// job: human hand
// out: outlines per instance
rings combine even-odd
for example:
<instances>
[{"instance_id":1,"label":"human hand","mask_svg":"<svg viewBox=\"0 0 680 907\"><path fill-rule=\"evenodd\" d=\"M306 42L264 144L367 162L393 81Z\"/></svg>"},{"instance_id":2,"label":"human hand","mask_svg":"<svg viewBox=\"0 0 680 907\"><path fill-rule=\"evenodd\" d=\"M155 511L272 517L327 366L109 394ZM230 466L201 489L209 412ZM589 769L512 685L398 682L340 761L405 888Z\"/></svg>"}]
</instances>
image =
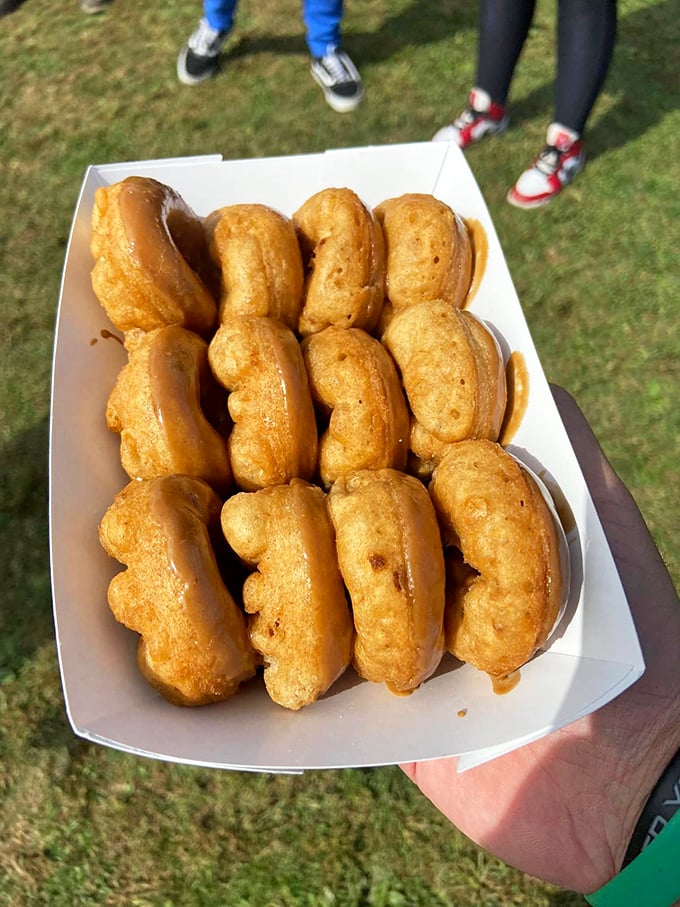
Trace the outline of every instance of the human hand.
<instances>
[{"instance_id":1,"label":"human hand","mask_svg":"<svg viewBox=\"0 0 680 907\"><path fill-rule=\"evenodd\" d=\"M680 746L680 607L673 583L634 500L610 466L588 424L572 397L560 388L553 388L553 395L584 474L624 586L646 662L644 676L609 704L547 737L458 775L456 758L404 764L401 768L443 814L472 840L508 864L545 881L580 892L592 892L603 885L619 871L637 819L659 776Z\"/></svg>"}]
</instances>

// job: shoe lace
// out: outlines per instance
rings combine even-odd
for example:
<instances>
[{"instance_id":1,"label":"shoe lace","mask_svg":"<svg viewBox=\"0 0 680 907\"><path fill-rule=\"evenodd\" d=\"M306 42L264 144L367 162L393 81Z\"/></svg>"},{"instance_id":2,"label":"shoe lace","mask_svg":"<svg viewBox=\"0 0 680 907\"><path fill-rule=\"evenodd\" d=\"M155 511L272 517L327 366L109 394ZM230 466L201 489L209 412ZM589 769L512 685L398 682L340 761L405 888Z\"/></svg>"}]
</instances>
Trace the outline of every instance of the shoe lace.
<instances>
[{"instance_id":1,"label":"shoe lace","mask_svg":"<svg viewBox=\"0 0 680 907\"><path fill-rule=\"evenodd\" d=\"M478 120L487 116L484 112L476 110L471 107L466 107L461 113L454 122L454 126L457 128L462 128L473 124Z\"/></svg>"},{"instance_id":2,"label":"shoe lace","mask_svg":"<svg viewBox=\"0 0 680 907\"><path fill-rule=\"evenodd\" d=\"M564 152L560 151L556 146L550 145L546 145L536 159L535 166L538 170L547 176L554 174L559 169Z\"/></svg>"},{"instance_id":3,"label":"shoe lace","mask_svg":"<svg viewBox=\"0 0 680 907\"><path fill-rule=\"evenodd\" d=\"M332 52L323 57L321 61L324 68L335 84L349 83L354 80L351 74L348 70L341 55L336 52Z\"/></svg>"},{"instance_id":4,"label":"shoe lace","mask_svg":"<svg viewBox=\"0 0 680 907\"><path fill-rule=\"evenodd\" d=\"M213 56L219 50L222 34L210 26L206 19L201 19L197 28L191 37L189 45L196 54L203 56Z\"/></svg>"}]
</instances>

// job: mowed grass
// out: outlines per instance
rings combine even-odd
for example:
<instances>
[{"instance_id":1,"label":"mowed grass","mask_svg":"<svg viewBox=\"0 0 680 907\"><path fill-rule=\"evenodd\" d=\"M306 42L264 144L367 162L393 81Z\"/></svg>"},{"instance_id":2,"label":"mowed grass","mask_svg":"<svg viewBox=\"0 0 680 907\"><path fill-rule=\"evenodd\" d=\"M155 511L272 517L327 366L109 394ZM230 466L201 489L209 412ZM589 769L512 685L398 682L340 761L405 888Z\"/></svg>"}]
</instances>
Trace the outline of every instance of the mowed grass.
<instances>
[{"instance_id":1,"label":"mowed grass","mask_svg":"<svg viewBox=\"0 0 680 907\"><path fill-rule=\"evenodd\" d=\"M334 147L426 140L464 101L475 69L476 3L471 0L347 0L346 45L361 67L367 94L365 106L348 117L330 112L310 77L297 3L245 0L221 76L195 89L177 84L175 56L199 16L199 3L177 0L155 5L117 1L102 17L83 16L75 0L28 0L0 23L0 557L0 826L0 905L224 905L230 907L427 907L431 905L576 905L584 902L505 867L454 830L395 768L270 777L154 763L90 745L74 737L65 718L52 631L47 540L47 428L53 329L63 257L80 184L87 164L212 153L231 158L309 152ZM593 117L588 140L589 164L577 183L549 209L520 213L503 202L507 188L540 147L550 118L554 72L554 3L542 0L512 91L512 127L504 137L470 150L468 159L486 196L548 378L571 389L591 420L609 457L632 490L677 582L680 566L677 544L678 442L680 433L677 235L677 62L678 26L672 2L621 1L619 41L610 77Z\"/></svg>"}]
</instances>

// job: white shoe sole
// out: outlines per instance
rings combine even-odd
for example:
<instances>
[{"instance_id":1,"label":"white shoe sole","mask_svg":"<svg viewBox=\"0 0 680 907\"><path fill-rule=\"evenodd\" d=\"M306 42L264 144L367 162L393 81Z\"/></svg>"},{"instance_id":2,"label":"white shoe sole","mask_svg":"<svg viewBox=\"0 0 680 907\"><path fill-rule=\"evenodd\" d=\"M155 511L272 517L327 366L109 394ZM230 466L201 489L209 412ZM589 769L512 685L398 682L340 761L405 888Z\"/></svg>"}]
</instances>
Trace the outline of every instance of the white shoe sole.
<instances>
[{"instance_id":1,"label":"white shoe sole","mask_svg":"<svg viewBox=\"0 0 680 907\"><path fill-rule=\"evenodd\" d=\"M515 186L511 187L507 194L506 199L512 206L522 209L531 209L546 206L557 197L561 194L564 189L568 187L583 169L585 165L586 159L583 151L578 164L569 175L569 179L563 183L561 189L557 192L546 197L535 199L522 199L514 195Z\"/></svg>"},{"instance_id":2,"label":"white shoe sole","mask_svg":"<svg viewBox=\"0 0 680 907\"><path fill-rule=\"evenodd\" d=\"M535 200L529 200L525 201L520 199L513 195L513 189L510 189L507 194L506 199L508 203L517 208L522 209L531 209L546 206L558 196L561 194L561 191L550 196Z\"/></svg>"},{"instance_id":3,"label":"white shoe sole","mask_svg":"<svg viewBox=\"0 0 680 907\"><path fill-rule=\"evenodd\" d=\"M351 112L358 108L362 102L364 97L363 86L360 90L358 94L350 98L345 98L334 94L329 89L316 74L313 69L309 69L312 77L322 90L327 104L336 112L342 113Z\"/></svg>"},{"instance_id":4,"label":"white shoe sole","mask_svg":"<svg viewBox=\"0 0 680 907\"><path fill-rule=\"evenodd\" d=\"M459 136L460 130L452 123L440 128L430 140L434 142L448 142L456 145L461 148L465 148L472 144L476 144L486 138L502 134L509 127L509 117L506 116L503 120L501 120L496 128L488 129L477 137L475 137L466 145L462 145L459 140Z\"/></svg>"},{"instance_id":5,"label":"white shoe sole","mask_svg":"<svg viewBox=\"0 0 680 907\"><path fill-rule=\"evenodd\" d=\"M176 70L178 79L181 83L190 86L199 84L215 76L218 69L216 69L201 76L193 76L186 70L186 59L188 46L185 46L180 52L178 57Z\"/></svg>"}]
</instances>

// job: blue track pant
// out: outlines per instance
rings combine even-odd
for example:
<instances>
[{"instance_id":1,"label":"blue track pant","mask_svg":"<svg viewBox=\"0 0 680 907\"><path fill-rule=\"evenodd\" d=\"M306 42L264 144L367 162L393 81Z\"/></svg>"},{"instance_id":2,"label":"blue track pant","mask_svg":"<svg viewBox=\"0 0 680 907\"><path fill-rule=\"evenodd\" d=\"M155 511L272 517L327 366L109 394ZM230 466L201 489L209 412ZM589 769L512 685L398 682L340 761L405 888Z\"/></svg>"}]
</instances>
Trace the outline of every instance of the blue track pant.
<instances>
[{"instance_id":1,"label":"blue track pant","mask_svg":"<svg viewBox=\"0 0 680 907\"><path fill-rule=\"evenodd\" d=\"M302 0L302 16L306 31L307 44L312 56L323 57L329 49L340 46L340 26L343 14L343 0ZM212 28L221 31L228 31L232 28L237 7L239 0L204 0L204 16Z\"/></svg>"}]
</instances>

